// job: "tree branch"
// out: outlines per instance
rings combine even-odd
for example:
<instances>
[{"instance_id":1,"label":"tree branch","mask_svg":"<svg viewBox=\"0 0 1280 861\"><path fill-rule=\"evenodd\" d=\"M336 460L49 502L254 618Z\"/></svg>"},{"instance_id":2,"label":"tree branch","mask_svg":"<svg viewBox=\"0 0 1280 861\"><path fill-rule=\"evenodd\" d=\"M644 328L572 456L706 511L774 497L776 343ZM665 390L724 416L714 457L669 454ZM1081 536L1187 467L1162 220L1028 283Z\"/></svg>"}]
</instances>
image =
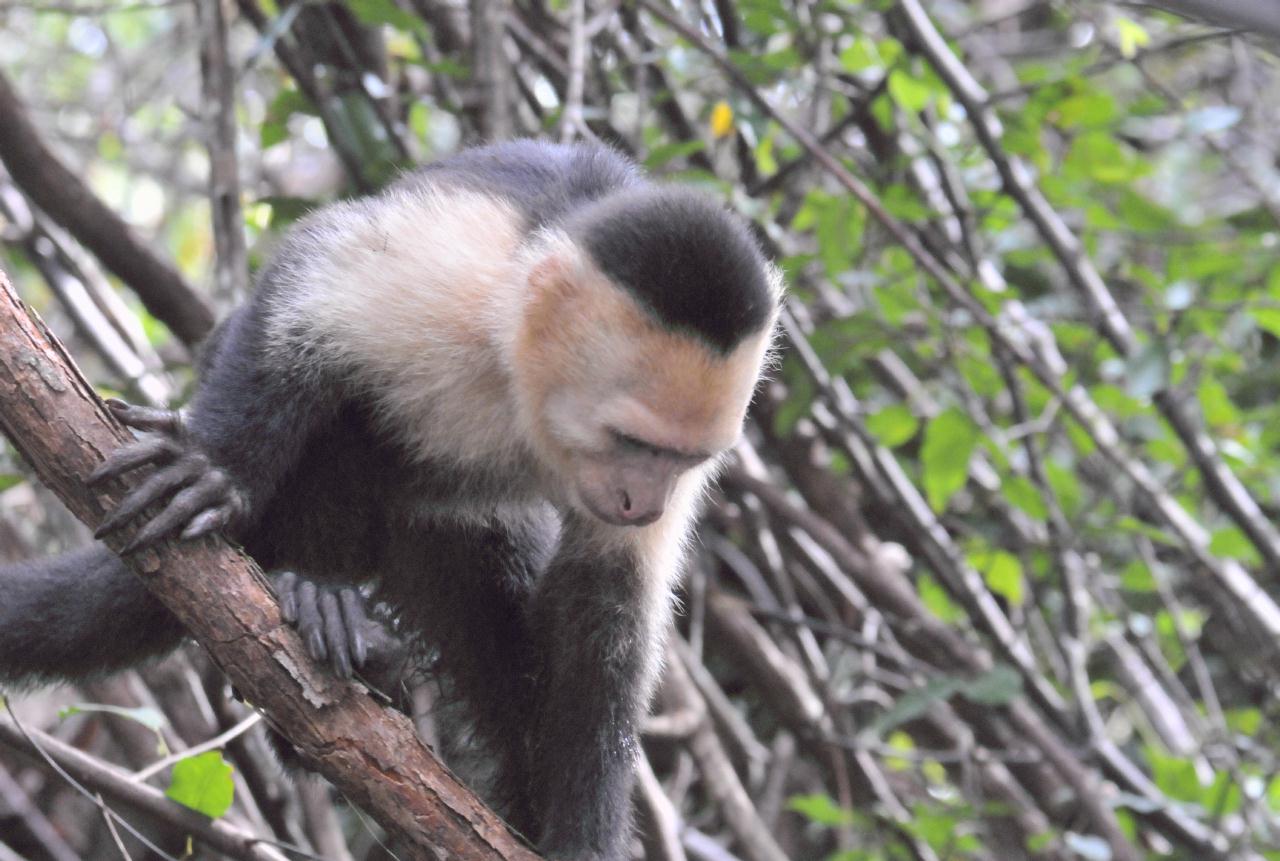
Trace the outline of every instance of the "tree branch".
<instances>
[{"instance_id":1,"label":"tree branch","mask_svg":"<svg viewBox=\"0 0 1280 861\"><path fill-rule=\"evenodd\" d=\"M244 696L290 739L303 759L410 848L412 857L447 857L464 861L534 861L538 857L434 758L405 716L381 708L360 686L339 681L314 667L297 635L285 625L258 569L247 557L215 538L143 551L125 560L210 654ZM86 489L81 479L127 438L51 333L25 310L6 278L0 272L0 403L0 427L43 481L81 519L92 527L121 498L126 485L116 481L107 496ZM107 542L116 550L131 536L122 534Z\"/></svg>"},{"instance_id":2,"label":"tree branch","mask_svg":"<svg viewBox=\"0 0 1280 861\"><path fill-rule=\"evenodd\" d=\"M171 264L154 254L110 208L44 144L7 78L0 73L0 155L14 182L46 213L85 246L112 272L135 292L149 312L164 323L188 348L197 345L215 324L213 310Z\"/></svg>"}]
</instances>

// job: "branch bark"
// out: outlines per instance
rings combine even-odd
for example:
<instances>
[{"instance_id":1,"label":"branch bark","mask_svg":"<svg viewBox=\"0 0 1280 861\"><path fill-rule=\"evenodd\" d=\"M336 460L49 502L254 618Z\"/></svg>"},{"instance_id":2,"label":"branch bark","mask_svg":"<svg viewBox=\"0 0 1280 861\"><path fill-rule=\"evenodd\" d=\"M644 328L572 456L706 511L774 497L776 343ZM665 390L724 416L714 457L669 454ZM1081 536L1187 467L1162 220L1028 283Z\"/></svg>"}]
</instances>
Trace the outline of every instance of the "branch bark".
<instances>
[{"instance_id":1,"label":"branch bark","mask_svg":"<svg viewBox=\"0 0 1280 861\"><path fill-rule=\"evenodd\" d=\"M216 538L140 552L125 560L202 645L250 703L261 709L295 746L303 759L407 846L411 858L446 857L463 861L536 861L537 856L440 763L419 738L408 718L379 706L359 685L341 682L314 667L297 635L284 624L263 576L250 559ZM45 325L27 313L7 279L0 275L0 427L43 481L81 519L92 527L121 497L126 485L118 481L107 496L87 489L81 479L127 438ZM107 542L116 550L131 536L122 534Z\"/></svg>"},{"instance_id":2,"label":"branch bark","mask_svg":"<svg viewBox=\"0 0 1280 861\"><path fill-rule=\"evenodd\" d=\"M7 78L0 73L0 157L15 182L41 209L85 246L112 272L135 292L149 312L164 323L188 348L197 345L215 324L213 310L171 264L154 254L110 208L44 144Z\"/></svg>"}]
</instances>

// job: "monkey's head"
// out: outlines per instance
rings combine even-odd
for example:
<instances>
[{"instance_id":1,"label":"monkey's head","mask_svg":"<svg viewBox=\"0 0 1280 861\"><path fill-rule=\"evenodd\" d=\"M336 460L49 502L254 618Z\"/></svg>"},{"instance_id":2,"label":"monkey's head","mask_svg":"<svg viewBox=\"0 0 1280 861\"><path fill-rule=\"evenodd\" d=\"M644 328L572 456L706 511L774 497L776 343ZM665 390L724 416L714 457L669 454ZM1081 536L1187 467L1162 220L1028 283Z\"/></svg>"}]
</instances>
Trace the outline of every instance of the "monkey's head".
<instances>
[{"instance_id":1,"label":"monkey's head","mask_svg":"<svg viewBox=\"0 0 1280 861\"><path fill-rule=\"evenodd\" d=\"M538 241L514 357L522 415L541 460L561 479L568 502L609 524L643 526L659 519L681 476L734 446L771 342L782 287L777 271L765 260L744 225L712 200L686 190L648 188L618 193L587 208L563 228Z\"/></svg>"}]
</instances>

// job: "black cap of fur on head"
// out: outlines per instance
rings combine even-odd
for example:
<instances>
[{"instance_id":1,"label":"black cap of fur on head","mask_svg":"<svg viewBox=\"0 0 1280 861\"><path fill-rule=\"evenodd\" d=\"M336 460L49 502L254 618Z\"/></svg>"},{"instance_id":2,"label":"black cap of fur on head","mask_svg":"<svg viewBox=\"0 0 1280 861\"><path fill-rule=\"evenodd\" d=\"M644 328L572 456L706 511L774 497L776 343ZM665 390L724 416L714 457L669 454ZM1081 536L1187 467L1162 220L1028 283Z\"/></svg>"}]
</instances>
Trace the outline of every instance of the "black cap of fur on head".
<instances>
[{"instance_id":1,"label":"black cap of fur on head","mask_svg":"<svg viewBox=\"0 0 1280 861\"><path fill-rule=\"evenodd\" d=\"M722 353L728 353L747 336L760 332L769 324L777 301L768 279L764 257L745 225L713 199L688 189L650 186L619 191L583 209L567 227L605 275L626 289L664 325L697 336Z\"/></svg>"}]
</instances>

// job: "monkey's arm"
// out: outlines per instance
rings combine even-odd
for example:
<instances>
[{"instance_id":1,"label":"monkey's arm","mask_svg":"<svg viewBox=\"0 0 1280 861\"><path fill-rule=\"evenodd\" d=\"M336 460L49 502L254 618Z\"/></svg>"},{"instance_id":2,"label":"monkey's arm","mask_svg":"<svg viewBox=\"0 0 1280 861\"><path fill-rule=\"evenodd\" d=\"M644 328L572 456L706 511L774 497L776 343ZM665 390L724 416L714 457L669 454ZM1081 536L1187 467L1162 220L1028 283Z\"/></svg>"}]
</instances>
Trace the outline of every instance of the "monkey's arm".
<instances>
[{"instance_id":1,"label":"monkey's arm","mask_svg":"<svg viewBox=\"0 0 1280 861\"><path fill-rule=\"evenodd\" d=\"M637 726L645 711L659 669L662 642L670 619L671 585L678 562L679 541L685 529L681 510L667 512L672 519L641 529L606 528L572 515L566 518L559 551L538 586L531 621L541 663L540 698L536 708L531 774L542 832L535 842L550 858L614 860L625 856L634 766L638 748Z\"/></svg>"},{"instance_id":2,"label":"monkey's arm","mask_svg":"<svg viewBox=\"0 0 1280 861\"><path fill-rule=\"evenodd\" d=\"M99 538L136 519L146 508L160 502L160 511L148 520L125 551L143 547L178 531L187 539L222 529L234 537L257 521L278 486L298 462L307 441L340 407L340 385L328 368L317 361L306 367L306 358L268 350L269 311L263 293L273 286L267 281L249 304L238 310L219 328L216 345L202 362L200 382L187 419L176 412L110 402L113 412L123 423L152 434L115 452L89 479L94 484L146 465L158 466L156 472L134 490L98 528Z\"/></svg>"}]
</instances>

